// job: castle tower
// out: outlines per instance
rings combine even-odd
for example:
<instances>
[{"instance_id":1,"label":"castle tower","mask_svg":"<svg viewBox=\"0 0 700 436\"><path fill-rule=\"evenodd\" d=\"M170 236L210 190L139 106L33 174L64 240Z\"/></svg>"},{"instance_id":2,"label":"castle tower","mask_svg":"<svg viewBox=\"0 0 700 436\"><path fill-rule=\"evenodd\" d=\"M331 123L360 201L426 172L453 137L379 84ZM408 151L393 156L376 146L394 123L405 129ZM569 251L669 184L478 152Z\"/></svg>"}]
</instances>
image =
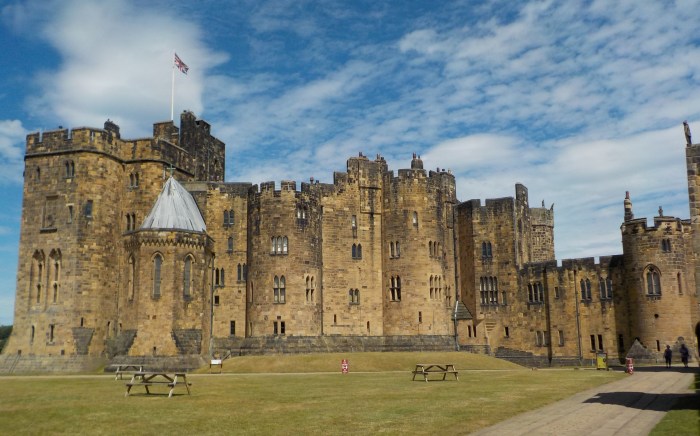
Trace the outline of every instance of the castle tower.
<instances>
[{"instance_id":1,"label":"castle tower","mask_svg":"<svg viewBox=\"0 0 700 436\"><path fill-rule=\"evenodd\" d=\"M274 181L261 184L259 193L256 186L249 191L248 221L249 237L248 258L249 262L248 273L247 316L246 336L315 336L321 334L321 313L322 291L319 285L321 277L321 209L318 196L311 186L303 187L302 192L297 192L295 181L282 181L280 192L274 190Z\"/></svg>"},{"instance_id":2,"label":"castle tower","mask_svg":"<svg viewBox=\"0 0 700 436\"><path fill-rule=\"evenodd\" d=\"M194 199L172 176L165 184L153 208L141 227L126 237L125 244L128 255L126 276L129 284L119 319L124 334L123 342L134 341L127 351L130 356L170 356L203 354L209 347L211 302L211 279L213 262L213 242L206 232L206 226Z\"/></svg>"},{"instance_id":3,"label":"castle tower","mask_svg":"<svg viewBox=\"0 0 700 436\"><path fill-rule=\"evenodd\" d=\"M692 234L692 251L696 256L692 264L695 286L693 294L696 300L700 294L698 287L700 287L700 260L696 257L700 251L700 144L694 144L692 140L690 128L687 122L683 122L686 142L686 160L690 216L690 222ZM700 338L700 309L693 311L692 320L696 336L696 345Z\"/></svg>"},{"instance_id":4,"label":"castle tower","mask_svg":"<svg viewBox=\"0 0 700 436\"><path fill-rule=\"evenodd\" d=\"M454 326L450 318L455 300L454 248L452 210L456 201L454 177L446 171L431 172L427 174L419 157L414 155L410 169L399 170L396 179L390 171L385 178L385 185L388 189L385 196L384 225L384 280L385 286L384 315L385 335L450 335L454 333Z\"/></svg>"},{"instance_id":5,"label":"castle tower","mask_svg":"<svg viewBox=\"0 0 700 436\"><path fill-rule=\"evenodd\" d=\"M637 338L647 349L660 355L666 345L677 346L678 342L692 337L692 323L693 299L695 284L694 277L686 272L693 259L691 228L690 223L674 217L664 216L660 207L659 216L654 217L654 227L648 227L646 218L628 219L621 226L623 250L625 296L630 308L628 316L629 330L633 338ZM631 214L625 200L625 210Z\"/></svg>"},{"instance_id":6,"label":"castle tower","mask_svg":"<svg viewBox=\"0 0 700 436\"><path fill-rule=\"evenodd\" d=\"M347 173L334 173L334 184L323 187L322 197L323 207L323 335L379 336L384 334L383 306L382 259L384 247L382 219L383 215L384 191L383 179L387 169L386 161L379 155L373 161L361 153L357 156L347 160Z\"/></svg>"}]
</instances>

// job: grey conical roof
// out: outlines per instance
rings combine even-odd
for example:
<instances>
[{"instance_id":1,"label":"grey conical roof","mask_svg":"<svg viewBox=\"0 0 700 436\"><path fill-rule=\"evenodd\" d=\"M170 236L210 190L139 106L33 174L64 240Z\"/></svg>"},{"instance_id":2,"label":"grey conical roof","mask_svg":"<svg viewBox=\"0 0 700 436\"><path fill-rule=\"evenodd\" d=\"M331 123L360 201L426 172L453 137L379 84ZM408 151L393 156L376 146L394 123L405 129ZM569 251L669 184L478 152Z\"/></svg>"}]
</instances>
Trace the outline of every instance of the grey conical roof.
<instances>
[{"instance_id":1,"label":"grey conical roof","mask_svg":"<svg viewBox=\"0 0 700 436\"><path fill-rule=\"evenodd\" d=\"M175 229L202 232L206 232L206 226L198 207L190 193L171 176L167 181L149 214L142 224L141 229Z\"/></svg>"}]
</instances>

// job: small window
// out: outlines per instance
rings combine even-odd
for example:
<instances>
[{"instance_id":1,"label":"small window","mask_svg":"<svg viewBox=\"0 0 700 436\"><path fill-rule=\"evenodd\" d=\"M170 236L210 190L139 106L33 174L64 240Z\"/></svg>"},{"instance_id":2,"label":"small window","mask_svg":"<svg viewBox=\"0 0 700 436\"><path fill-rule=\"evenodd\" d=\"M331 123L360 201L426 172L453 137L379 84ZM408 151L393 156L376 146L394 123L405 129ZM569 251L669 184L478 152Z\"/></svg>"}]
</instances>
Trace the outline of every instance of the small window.
<instances>
[{"instance_id":1,"label":"small window","mask_svg":"<svg viewBox=\"0 0 700 436\"><path fill-rule=\"evenodd\" d=\"M88 200L85 205L84 210L84 216L88 218L92 218L93 214L93 200Z\"/></svg>"},{"instance_id":2,"label":"small window","mask_svg":"<svg viewBox=\"0 0 700 436\"><path fill-rule=\"evenodd\" d=\"M591 351L595 351L596 349L596 339L595 335L590 335L590 347Z\"/></svg>"},{"instance_id":3,"label":"small window","mask_svg":"<svg viewBox=\"0 0 700 436\"><path fill-rule=\"evenodd\" d=\"M413 226L417 228L418 226L418 215L416 211L414 211L413 214L412 222Z\"/></svg>"},{"instance_id":4,"label":"small window","mask_svg":"<svg viewBox=\"0 0 700 436\"><path fill-rule=\"evenodd\" d=\"M153 287L152 296L155 298L159 298L161 294L161 270L163 262L163 258L160 254L156 254L153 261L154 265L153 266Z\"/></svg>"},{"instance_id":5,"label":"small window","mask_svg":"<svg viewBox=\"0 0 700 436\"><path fill-rule=\"evenodd\" d=\"M558 333L558 345L560 346L564 346L564 334L563 330L559 330Z\"/></svg>"},{"instance_id":6,"label":"small window","mask_svg":"<svg viewBox=\"0 0 700 436\"><path fill-rule=\"evenodd\" d=\"M504 328L504 337L508 338L510 337L509 332L509 328L510 327L506 326Z\"/></svg>"},{"instance_id":7,"label":"small window","mask_svg":"<svg viewBox=\"0 0 700 436\"><path fill-rule=\"evenodd\" d=\"M227 251L228 253L232 253L234 249L234 241L233 237L228 237L227 246Z\"/></svg>"},{"instance_id":8,"label":"small window","mask_svg":"<svg viewBox=\"0 0 700 436\"><path fill-rule=\"evenodd\" d=\"M214 305L217 306L220 304L220 296L218 295L214 295Z\"/></svg>"},{"instance_id":9,"label":"small window","mask_svg":"<svg viewBox=\"0 0 700 436\"><path fill-rule=\"evenodd\" d=\"M235 336L235 322L236 321L232 320L230 322L230 331L229 335L231 336Z\"/></svg>"}]
</instances>

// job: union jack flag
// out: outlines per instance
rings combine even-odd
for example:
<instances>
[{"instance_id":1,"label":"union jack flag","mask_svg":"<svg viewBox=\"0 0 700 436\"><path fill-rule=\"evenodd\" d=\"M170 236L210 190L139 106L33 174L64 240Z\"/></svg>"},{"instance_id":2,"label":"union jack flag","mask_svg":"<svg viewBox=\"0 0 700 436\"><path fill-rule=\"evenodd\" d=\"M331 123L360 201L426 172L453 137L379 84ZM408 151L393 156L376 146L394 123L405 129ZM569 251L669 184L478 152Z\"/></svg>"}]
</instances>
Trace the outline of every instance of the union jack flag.
<instances>
[{"instance_id":1,"label":"union jack flag","mask_svg":"<svg viewBox=\"0 0 700 436\"><path fill-rule=\"evenodd\" d=\"M187 74L189 68L179 57L175 52L174 59L174 64L183 74Z\"/></svg>"}]
</instances>

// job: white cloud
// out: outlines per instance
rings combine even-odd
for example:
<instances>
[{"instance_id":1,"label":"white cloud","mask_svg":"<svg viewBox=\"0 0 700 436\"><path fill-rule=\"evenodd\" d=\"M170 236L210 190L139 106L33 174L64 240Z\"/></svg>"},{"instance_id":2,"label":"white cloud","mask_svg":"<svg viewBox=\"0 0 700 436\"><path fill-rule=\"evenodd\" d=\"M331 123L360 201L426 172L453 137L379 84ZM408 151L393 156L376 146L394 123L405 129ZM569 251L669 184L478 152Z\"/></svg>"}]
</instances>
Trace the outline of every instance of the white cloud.
<instances>
[{"instance_id":1,"label":"white cloud","mask_svg":"<svg viewBox=\"0 0 700 436\"><path fill-rule=\"evenodd\" d=\"M27 132L19 120L0 120L0 186L8 183L17 184L23 182L21 177L23 165L24 143Z\"/></svg>"}]
</instances>

